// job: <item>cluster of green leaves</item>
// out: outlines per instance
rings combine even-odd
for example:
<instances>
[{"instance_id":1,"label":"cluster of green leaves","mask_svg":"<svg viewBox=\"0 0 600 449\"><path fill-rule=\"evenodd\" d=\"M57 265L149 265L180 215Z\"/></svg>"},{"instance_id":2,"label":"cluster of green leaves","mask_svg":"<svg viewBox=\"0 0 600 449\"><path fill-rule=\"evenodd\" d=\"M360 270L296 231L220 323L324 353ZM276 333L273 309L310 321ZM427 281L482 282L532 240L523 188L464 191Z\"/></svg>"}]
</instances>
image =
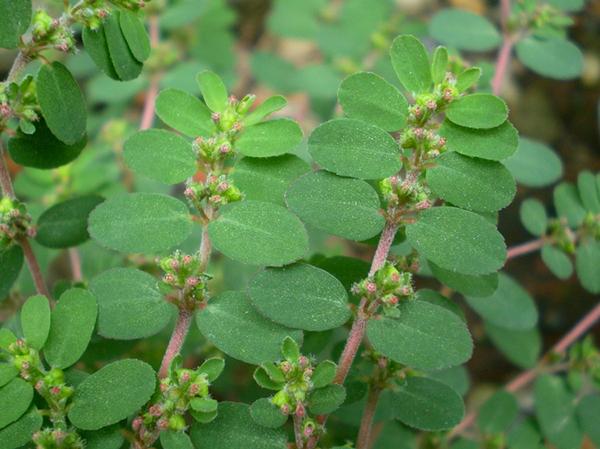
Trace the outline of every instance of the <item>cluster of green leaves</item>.
<instances>
[{"instance_id":1,"label":"cluster of green leaves","mask_svg":"<svg viewBox=\"0 0 600 449\"><path fill-rule=\"evenodd\" d=\"M527 67L540 75L556 79L570 79L578 77L583 69L583 56L580 50L567 36L567 27L573 23L567 13L580 11L584 5L584 1L548 1L528 0L521 2L514 2L507 22L506 39L510 39L514 45L518 59ZM455 49L471 52L483 52L496 49L503 42L502 34L495 25L486 18L469 11L452 8L439 10L432 18L429 24L429 33L434 39Z\"/></svg>"}]
</instances>

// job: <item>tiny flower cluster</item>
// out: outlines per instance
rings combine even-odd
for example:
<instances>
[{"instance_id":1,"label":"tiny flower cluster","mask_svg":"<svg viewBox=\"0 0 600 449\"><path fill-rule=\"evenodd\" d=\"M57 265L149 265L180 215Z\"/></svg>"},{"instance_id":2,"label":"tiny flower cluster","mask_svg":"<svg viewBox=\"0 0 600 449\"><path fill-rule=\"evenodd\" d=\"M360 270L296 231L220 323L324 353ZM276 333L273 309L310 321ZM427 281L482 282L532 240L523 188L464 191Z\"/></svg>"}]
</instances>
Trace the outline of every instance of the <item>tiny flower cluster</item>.
<instances>
[{"instance_id":1,"label":"tiny flower cluster","mask_svg":"<svg viewBox=\"0 0 600 449\"><path fill-rule=\"evenodd\" d=\"M563 218L564 219L553 219L549 221L548 230L548 234L556 246L568 254L575 254L576 248L577 237L575 233L567 224L567 220Z\"/></svg>"},{"instance_id":2,"label":"tiny flower cluster","mask_svg":"<svg viewBox=\"0 0 600 449\"><path fill-rule=\"evenodd\" d=\"M70 26L70 22L68 16L64 15L59 18L53 18L44 10L40 9L35 12L32 23L32 37L33 43L38 50L46 47L50 47L63 52L68 52L75 49L76 43Z\"/></svg>"},{"instance_id":3,"label":"tiny flower cluster","mask_svg":"<svg viewBox=\"0 0 600 449\"><path fill-rule=\"evenodd\" d=\"M36 446L36 449L83 449L85 446L85 442L76 432L59 429L47 428L36 432L33 434L32 439Z\"/></svg>"},{"instance_id":4,"label":"tiny flower cluster","mask_svg":"<svg viewBox=\"0 0 600 449\"><path fill-rule=\"evenodd\" d=\"M28 213L25 204L13 199L4 196L0 201L0 248L4 248L9 246L16 240L26 237L34 237L36 232L32 224L32 218Z\"/></svg>"},{"instance_id":5,"label":"tiny flower cluster","mask_svg":"<svg viewBox=\"0 0 600 449\"><path fill-rule=\"evenodd\" d=\"M227 175L223 174L219 176L213 175L209 175L204 183L200 183L193 181L188 182L185 189L184 194L191 204L199 210L202 210L201 202L205 199L208 204L214 208L233 202L239 201L244 198L242 193L233 183Z\"/></svg>"},{"instance_id":6,"label":"tiny flower cluster","mask_svg":"<svg viewBox=\"0 0 600 449\"><path fill-rule=\"evenodd\" d=\"M6 122L12 118L18 119L21 130L26 134L30 134L34 132L35 128L33 124L38 118L38 103L36 93L36 86L34 78L28 74L20 83L10 82L0 83L0 130L4 128Z\"/></svg>"},{"instance_id":7,"label":"tiny flower cluster","mask_svg":"<svg viewBox=\"0 0 600 449\"><path fill-rule=\"evenodd\" d=\"M421 183L408 176L403 179L399 175L395 175L384 179L379 183L379 187L385 201L389 208L396 208L401 207L406 210L413 209L417 211L427 209L433 205L429 198L430 194L429 189Z\"/></svg>"},{"instance_id":8,"label":"tiny flower cluster","mask_svg":"<svg viewBox=\"0 0 600 449\"><path fill-rule=\"evenodd\" d=\"M372 303L379 301L383 304L385 314L393 316L397 313L397 304L402 300L407 300L414 299L415 293L412 280L412 273L406 271L402 272L397 269L395 265L387 261L375 274L353 285L352 289L352 293L358 296L366 298Z\"/></svg>"},{"instance_id":9,"label":"tiny flower cluster","mask_svg":"<svg viewBox=\"0 0 600 449\"><path fill-rule=\"evenodd\" d=\"M165 430L182 431L186 429L185 414L189 411L195 419L201 422L208 422L216 417L218 402L210 397L209 390L210 383L208 374L200 368L194 370L177 367L170 370L170 375L160 381L159 391L146 412L134 418L132 425L139 447L150 447L156 440L160 432Z\"/></svg>"},{"instance_id":10,"label":"tiny flower cluster","mask_svg":"<svg viewBox=\"0 0 600 449\"><path fill-rule=\"evenodd\" d=\"M158 264L165 273L160 284L161 291L168 295L176 291L177 295L171 295L170 298L178 307L190 310L194 310L201 304L206 302L208 298L208 294L207 283L210 278L203 270L200 259L198 255L188 255L177 251L172 255L158 260Z\"/></svg>"}]
</instances>

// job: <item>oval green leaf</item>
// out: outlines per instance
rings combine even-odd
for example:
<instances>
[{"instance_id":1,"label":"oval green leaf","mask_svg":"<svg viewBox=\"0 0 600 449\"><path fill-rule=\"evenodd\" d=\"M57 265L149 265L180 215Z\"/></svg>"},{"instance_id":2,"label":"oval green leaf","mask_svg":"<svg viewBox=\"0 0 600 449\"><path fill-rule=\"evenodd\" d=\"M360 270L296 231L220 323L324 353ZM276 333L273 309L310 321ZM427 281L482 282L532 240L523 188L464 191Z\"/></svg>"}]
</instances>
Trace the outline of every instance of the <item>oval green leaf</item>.
<instances>
[{"instance_id":1,"label":"oval green leaf","mask_svg":"<svg viewBox=\"0 0 600 449\"><path fill-rule=\"evenodd\" d=\"M580 49L572 42L563 38L559 37L542 38L534 36L524 38L516 44L516 52L519 59L526 67L541 75L554 79L565 80L579 77L583 69L583 55Z\"/></svg>"},{"instance_id":2,"label":"oval green leaf","mask_svg":"<svg viewBox=\"0 0 600 449\"><path fill-rule=\"evenodd\" d=\"M501 353L503 353L510 362L524 369L532 368L537 362L541 352L542 346L541 337L537 328L522 330L509 329L497 326L490 323L485 323L485 333L491 340Z\"/></svg>"},{"instance_id":3,"label":"oval green leaf","mask_svg":"<svg viewBox=\"0 0 600 449\"><path fill-rule=\"evenodd\" d=\"M114 67L108 47L104 26L100 25L99 29L93 30L88 27L84 27L82 34L82 38L85 50L100 70L114 80L121 80Z\"/></svg>"},{"instance_id":4,"label":"oval green leaf","mask_svg":"<svg viewBox=\"0 0 600 449\"><path fill-rule=\"evenodd\" d=\"M498 286L498 273L493 273L482 275L467 275L444 269L432 262L427 261L432 273L438 280L452 289L466 295L482 297L487 297L494 293Z\"/></svg>"},{"instance_id":5,"label":"oval green leaf","mask_svg":"<svg viewBox=\"0 0 600 449\"><path fill-rule=\"evenodd\" d=\"M20 36L26 32L31 22L32 10L32 0L0 0L0 48L6 48L10 49L18 47L20 40Z\"/></svg>"},{"instance_id":6,"label":"oval green leaf","mask_svg":"<svg viewBox=\"0 0 600 449\"><path fill-rule=\"evenodd\" d=\"M600 293L600 242L596 241L585 241L578 246L576 254L576 271L579 279L583 287L590 292L594 294Z\"/></svg>"},{"instance_id":7,"label":"oval green leaf","mask_svg":"<svg viewBox=\"0 0 600 449\"><path fill-rule=\"evenodd\" d=\"M499 126L494 128L486 129L477 129L460 126L455 124L448 120L445 120L440 129L439 134L446 139L446 149L468 156L497 161L508 158L516 152L519 144L518 133L516 129L508 120Z\"/></svg>"},{"instance_id":8,"label":"oval green leaf","mask_svg":"<svg viewBox=\"0 0 600 449\"><path fill-rule=\"evenodd\" d=\"M4 300L8 295L13 285L19 276L24 260L23 251L19 245L13 245L1 251L0 252L0 264L3 268L0 272L0 301Z\"/></svg>"},{"instance_id":9,"label":"oval green leaf","mask_svg":"<svg viewBox=\"0 0 600 449\"><path fill-rule=\"evenodd\" d=\"M156 279L149 274L133 268L114 268L95 277L90 284L90 288L96 297L98 304L98 333L104 337L125 340L149 337L161 331L171 321L173 309L158 290Z\"/></svg>"},{"instance_id":10,"label":"oval green leaf","mask_svg":"<svg viewBox=\"0 0 600 449\"><path fill-rule=\"evenodd\" d=\"M470 334L464 321L454 313L436 305L423 301L409 301L399 304L399 318L382 317L370 320L367 325L367 333L369 340L375 349L384 355L398 362L420 370L434 370L446 368L464 363L471 357L473 345Z\"/></svg>"},{"instance_id":11,"label":"oval green leaf","mask_svg":"<svg viewBox=\"0 0 600 449\"><path fill-rule=\"evenodd\" d=\"M47 340L50 328L51 316L50 306L47 298L42 295L37 295L29 298L22 307L20 317L23 334L29 346L37 350L41 350Z\"/></svg>"},{"instance_id":12,"label":"oval green leaf","mask_svg":"<svg viewBox=\"0 0 600 449\"><path fill-rule=\"evenodd\" d=\"M506 247L503 238L494 226L481 216L475 213L452 207L434 207L420 214L416 223L408 226L406 231L408 242L428 259L443 268L463 274L479 275L492 273L502 267L506 258Z\"/></svg>"},{"instance_id":13,"label":"oval green leaf","mask_svg":"<svg viewBox=\"0 0 600 449\"><path fill-rule=\"evenodd\" d=\"M254 402L250 407L250 413L254 421L261 426L269 428L279 428L287 422L288 416L283 414L279 408L273 404L271 402L268 398L261 398Z\"/></svg>"},{"instance_id":14,"label":"oval green leaf","mask_svg":"<svg viewBox=\"0 0 600 449\"><path fill-rule=\"evenodd\" d=\"M340 86L338 93L338 98L346 115L351 118L361 120L379 127L387 131L395 131L405 127L408 110L408 105L407 101L397 88L378 75L368 72L359 72L344 79Z\"/></svg>"},{"instance_id":15,"label":"oval green leaf","mask_svg":"<svg viewBox=\"0 0 600 449\"><path fill-rule=\"evenodd\" d=\"M147 60L151 52L151 47L149 37L143 24L136 14L123 8L120 12L120 16L119 21L121 30L130 50L134 57L136 59L140 62Z\"/></svg>"},{"instance_id":16,"label":"oval green leaf","mask_svg":"<svg viewBox=\"0 0 600 449\"><path fill-rule=\"evenodd\" d=\"M228 104L228 97L227 90L221 78L213 72L207 70L202 72L197 75L197 81L204 100L210 110L216 112L223 112L226 108Z\"/></svg>"},{"instance_id":17,"label":"oval green leaf","mask_svg":"<svg viewBox=\"0 0 600 449\"><path fill-rule=\"evenodd\" d=\"M504 208L510 204L516 193L516 184L510 172L499 162L467 157L456 153L450 152L443 155L436 159L436 166L427 171L427 182L434 193L444 200L463 208L479 212L494 212Z\"/></svg>"},{"instance_id":18,"label":"oval green leaf","mask_svg":"<svg viewBox=\"0 0 600 449\"><path fill-rule=\"evenodd\" d=\"M315 129L308 140L308 148L314 160L323 168L342 176L349 176L364 179L381 179L397 173L401 167L398 145L390 135L379 127L355 119L335 119L324 123Z\"/></svg>"},{"instance_id":19,"label":"oval green leaf","mask_svg":"<svg viewBox=\"0 0 600 449\"><path fill-rule=\"evenodd\" d=\"M193 424L191 431L191 439L196 449L230 449L234 448L255 449L287 449L287 434L281 429L269 429L262 426L257 426L251 415L250 408L247 404L228 402L222 402L219 406L219 416L208 424Z\"/></svg>"},{"instance_id":20,"label":"oval green leaf","mask_svg":"<svg viewBox=\"0 0 600 449\"><path fill-rule=\"evenodd\" d=\"M528 293L515 281L505 274L500 273L498 287L494 293L488 297L475 297L467 296L466 299L469 305L481 316L488 322L506 328L520 330L528 329L533 327L537 324L538 314L536 306L534 301Z\"/></svg>"},{"instance_id":21,"label":"oval green leaf","mask_svg":"<svg viewBox=\"0 0 600 449\"><path fill-rule=\"evenodd\" d=\"M530 187L545 187L555 182L561 178L563 174L563 167L561 159L551 148L540 142L526 138L520 137L517 152L509 158L503 161L504 165L509 169L519 184Z\"/></svg>"},{"instance_id":22,"label":"oval green leaf","mask_svg":"<svg viewBox=\"0 0 600 449\"><path fill-rule=\"evenodd\" d=\"M172 88L161 91L156 100L156 113L163 122L174 129L190 137L209 136L215 131L214 123L211 119L211 114L209 109L201 100L190 94L182 90Z\"/></svg>"},{"instance_id":23,"label":"oval green leaf","mask_svg":"<svg viewBox=\"0 0 600 449\"><path fill-rule=\"evenodd\" d=\"M151 397L154 392L156 380L156 375L151 366L141 361L132 359L125 359L107 365L85 379L77 387L68 416L73 425L84 430L96 430L118 422L128 417L139 410Z\"/></svg>"},{"instance_id":24,"label":"oval green leaf","mask_svg":"<svg viewBox=\"0 0 600 449\"><path fill-rule=\"evenodd\" d=\"M254 265L262 265L279 266L291 263L303 257L308 250L308 239L306 231L298 218L283 207L270 203L254 201L244 201L234 205L226 210L218 219L209 224L209 235L216 249L228 257L243 263Z\"/></svg>"},{"instance_id":25,"label":"oval green leaf","mask_svg":"<svg viewBox=\"0 0 600 449\"><path fill-rule=\"evenodd\" d=\"M573 273L573 264L570 257L562 250L551 245L544 245L541 250L541 257L543 262L554 275L563 280L570 278Z\"/></svg>"},{"instance_id":26,"label":"oval green leaf","mask_svg":"<svg viewBox=\"0 0 600 449\"><path fill-rule=\"evenodd\" d=\"M140 253L153 253L169 249L185 240L191 232L191 220L187 206L177 199L163 195L151 193L134 193L119 195L111 198L100 205L90 214L88 231L92 237L102 245L121 252Z\"/></svg>"},{"instance_id":27,"label":"oval green leaf","mask_svg":"<svg viewBox=\"0 0 600 449\"><path fill-rule=\"evenodd\" d=\"M125 142L123 154L125 162L135 172L154 180L169 184L175 184L181 182L194 175L196 171L196 158L190 142L179 136L169 131L157 129L150 129L136 132Z\"/></svg>"},{"instance_id":28,"label":"oval green leaf","mask_svg":"<svg viewBox=\"0 0 600 449\"><path fill-rule=\"evenodd\" d=\"M95 298L89 291L78 288L73 288L63 293L51 315L51 323L49 335L44 348L44 356L48 363L54 368L66 368L77 362L88 346L91 337L96 323L97 311L97 304Z\"/></svg>"},{"instance_id":29,"label":"oval green leaf","mask_svg":"<svg viewBox=\"0 0 600 449\"><path fill-rule=\"evenodd\" d=\"M483 433L488 434L499 434L506 431L516 418L519 411L519 406L515 396L506 391L500 390L493 395L481 406L479 414L477 418L477 424Z\"/></svg>"},{"instance_id":30,"label":"oval green leaf","mask_svg":"<svg viewBox=\"0 0 600 449\"><path fill-rule=\"evenodd\" d=\"M486 18L466 10L451 8L439 10L432 18L429 24L429 31L432 37L442 43L459 50L472 51L487 51L496 48L502 40L499 32L493 24Z\"/></svg>"},{"instance_id":31,"label":"oval green leaf","mask_svg":"<svg viewBox=\"0 0 600 449\"><path fill-rule=\"evenodd\" d=\"M304 175L292 184L286 194L286 200L288 207L306 223L331 234L358 241L366 240L380 233L383 228L385 221L380 211L381 204L377 192L367 183L361 180L340 177L325 171L319 171Z\"/></svg>"},{"instance_id":32,"label":"oval green leaf","mask_svg":"<svg viewBox=\"0 0 600 449\"><path fill-rule=\"evenodd\" d=\"M464 414L464 405L461 396L449 386L441 382L425 377L409 377L404 384L393 393L393 401L396 418L408 426L422 430L431 431L439 431L452 428L460 422Z\"/></svg>"},{"instance_id":33,"label":"oval green leaf","mask_svg":"<svg viewBox=\"0 0 600 449\"><path fill-rule=\"evenodd\" d=\"M0 449L16 449L24 446L31 441L33 434L41 428L43 422L43 418L36 408L33 407L19 419L1 430L0 431Z\"/></svg>"},{"instance_id":34,"label":"oval green leaf","mask_svg":"<svg viewBox=\"0 0 600 449\"><path fill-rule=\"evenodd\" d=\"M33 387L27 382L19 377L12 380L4 386L0 388L0 430L18 419L26 412L30 405L33 398Z\"/></svg>"},{"instance_id":35,"label":"oval green leaf","mask_svg":"<svg viewBox=\"0 0 600 449\"><path fill-rule=\"evenodd\" d=\"M477 93L464 96L450 103L446 111L446 117L452 122L457 125L469 128L482 129L488 129L498 127L504 123L508 116L508 109L504 101L495 95L483 93Z\"/></svg>"},{"instance_id":36,"label":"oval green leaf","mask_svg":"<svg viewBox=\"0 0 600 449\"><path fill-rule=\"evenodd\" d=\"M527 231L536 236L541 236L546 232L548 225L548 218L545 207L539 200L533 199L527 199L521 204L520 211L520 219Z\"/></svg>"},{"instance_id":37,"label":"oval green leaf","mask_svg":"<svg viewBox=\"0 0 600 449\"><path fill-rule=\"evenodd\" d=\"M120 15L121 13L119 9L114 9L108 17L104 20L103 25L107 47L114 69L120 80L125 81L135 79L142 72L143 64L136 59L130 49L121 29L120 22Z\"/></svg>"},{"instance_id":38,"label":"oval green leaf","mask_svg":"<svg viewBox=\"0 0 600 449\"><path fill-rule=\"evenodd\" d=\"M88 217L92 210L105 199L96 195L90 195L82 197L71 199L55 205L45 211L38 220L37 225L36 241L44 246L51 248L66 248L79 245L89 239L88 228Z\"/></svg>"},{"instance_id":39,"label":"oval green leaf","mask_svg":"<svg viewBox=\"0 0 600 449\"><path fill-rule=\"evenodd\" d=\"M338 327L344 324L350 317L350 311L347 302L347 296L345 288L337 279L327 272L307 264L295 264L279 269L273 268L265 270L256 276L250 284L248 290L249 296L254 306L261 314L275 322L289 327L311 331L321 331Z\"/></svg>"},{"instance_id":40,"label":"oval green leaf","mask_svg":"<svg viewBox=\"0 0 600 449\"><path fill-rule=\"evenodd\" d=\"M429 57L426 49L419 39L411 35L403 35L395 38L390 49L390 54L393 67L398 78L406 90L412 93L420 93L429 91L432 84L431 72L430 68Z\"/></svg>"},{"instance_id":41,"label":"oval green leaf","mask_svg":"<svg viewBox=\"0 0 600 449\"><path fill-rule=\"evenodd\" d=\"M276 119L250 126L244 130L239 138L236 142L235 148L242 154L246 156L263 158L268 157L278 156L289 152L302 142L303 135L298 123L290 119Z\"/></svg>"},{"instance_id":42,"label":"oval green leaf","mask_svg":"<svg viewBox=\"0 0 600 449\"><path fill-rule=\"evenodd\" d=\"M218 348L233 358L252 364L256 364L278 360L281 356L281 345L286 336L290 336L299 342L302 337L302 331L293 330L275 323L265 318L253 309L249 299L243 292L232 292L224 293L211 300L206 308L197 314L196 322L202 334Z\"/></svg>"}]
</instances>

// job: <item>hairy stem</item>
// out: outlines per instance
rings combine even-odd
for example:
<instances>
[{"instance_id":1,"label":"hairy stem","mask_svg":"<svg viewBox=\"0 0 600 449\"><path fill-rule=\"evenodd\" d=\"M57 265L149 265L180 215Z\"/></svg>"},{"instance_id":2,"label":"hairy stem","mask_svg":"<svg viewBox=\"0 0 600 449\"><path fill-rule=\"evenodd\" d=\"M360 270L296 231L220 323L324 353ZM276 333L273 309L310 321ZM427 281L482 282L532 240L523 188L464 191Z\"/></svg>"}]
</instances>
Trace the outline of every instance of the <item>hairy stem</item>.
<instances>
[{"instance_id":1,"label":"hairy stem","mask_svg":"<svg viewBox=\"0 0 600 449\"><path fill-rule=\"evenodd\" d=\"M546 242L543 238L532 240L532 241L517 245L512 247L507 250L507 260L531 253L538 250L542 248Z\"/></svg>"},{"instance_id":2,"label":"hairy stem","mask_svg":"<svg viewBox=\"0 0 600 449\"><path fill-rule=\"evenodd\" d=\"M374 418L381 390L375 386L371 386L369 390L365 407L362 417L356 445L356 449L369 449L371 441L371 432Z\"/></svg>"},{"instance_id":3,"label":"hairy stem","mask_svg":"<svg viewBox=\"0 0 600 449\"><path fill-rule=\"evenodd\" d=\"M22 248L26 261L33 279L36 290L39 294L45 295L49 300L52 300L45 282L38 262L31 246L27 238L22 238L18 240L18 242Z\"/></svg>"},{"instance_id":4,"label":"hairy stem","mask_svg":"<svg viewBox=\"0 0 600 449\"><path fill-rule=\"evenodd\" d=\"M140 130L145 130L150 128L153 123L155 112L156 99L158 94L160 77L160 73L155 73L151 75L149 88L146 94L142 115L140 126ZM155 15L149 18L149 30L151 47L155 49L159 42L160 34L158 16Z\"/></svg>"},{"instance_id":5,"label":"hairy stem","mask_svg":"<svg viewBox=\"0 0 600 449\"><path fill-rule=\"evenodd\" d=\"M500 17L503 34L503 42L498 54L495 66L495 72L491 84L493 94L498 95L500 92L509 66L511 61L512 51L514 45L514 41L508 27L508 21L510 16L511 8L510 0L501 0L500 9Z\"/></svg>"},{"instance_id":6,"label":"hairy stem","mask_svg":"<svg viewBox=\"0 0 600 449\"><path fill-rule=\"evenodd\" d=\"M296 449L304 449L304 445L302 431L302 418L301 418L295 414L294 413L293 419L293 423L294 433L295 439Z\"/></svg>"},{"instance_id":7,"label":"hairy stem","mask_svg":"<svg viewBox=\"0 0 600 449\"><path fill-rule=\"evenodd\" d=\"M180 352L185 340L190 327L193 315L193 312L182 308L179 312L178 318L163 358L159 372L159 378L167 378L169 367L172 361Z\"/></svg>"},{"instance_id":8,"label":"hairy stem","mask_svg":"<svg viewBox=\"0 0 600 449\"><path fill-rule=\"evenodd\" d=\"M8 82L12 82L16 81L22 71L25 67L29 61L28 57L21 50L17 55L10 70L6 80Z\"/></svg>"},{"instance_id":9,"label":"hairy stem","mask_svg":"<svg viewBox=\"0 0 600 449\"><path fill-rule=\"evenodd\" d=\"M15 197L14 190L12 184L10 173L6 164L4 148L1 138L0 140L0 186L4 195L12 199L16 198Z\"/></svg>"},{"instance_id":10,"label":"hairy stem","mask_svg":"<svg viewBox=\"0 0 600 449\"><path fill-rule=\"evenodd\" d=\"M73 247L74 248L69 248L68 252L71 269L73 280L80 283L83 279L81 263L81 258L79 252L77 248Z\"/></svg>"},{"instance_id":11,"label":"hairy stem","mask_svg":"<svg viewBox=\"0 0 600 449\"><path fill-rule=\"evenodd\" d=\"M535 367L520 374L504 387L505 390L512 393L518 391L531 383L540 373L544 372L543 368L549 358L548 356L554 354L564 354L568 348L600 320L600 302L595 307L588 312L571 330L562 337L540 361ZM475 409L465 417L448 435L449 440L460 434L470 427L475 421L479 412Z\"/></svg>"}]
</instances>

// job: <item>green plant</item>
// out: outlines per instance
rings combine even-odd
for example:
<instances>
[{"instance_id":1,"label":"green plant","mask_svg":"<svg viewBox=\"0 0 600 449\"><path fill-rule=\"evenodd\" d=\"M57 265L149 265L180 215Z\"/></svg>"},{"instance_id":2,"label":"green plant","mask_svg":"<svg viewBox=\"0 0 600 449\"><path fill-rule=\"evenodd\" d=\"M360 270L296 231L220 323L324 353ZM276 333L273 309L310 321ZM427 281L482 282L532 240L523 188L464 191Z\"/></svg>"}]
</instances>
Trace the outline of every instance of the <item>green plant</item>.
<instances>
[{"instance_id":1,"label":"green plant","mask_svg":"<svg viewBox=\"0 0 600 449\"><path fill-rule=\"evenodd\" d=\"M554 183L563 174L560 160L544 145L518 136L500 92L513 46L525 65L545 75L566 79L581 72L579 50L563 39L569 22L562 5L502 2L503 37L486 18L456 10L438 11L428 27L433 38L450 46L428 51L420 39L380 24L391 5L383 2L359 20L370 4L355 0L323 10L318 2L277 2L268 23L274 32L318 38L327 61L316 69L300 70L285 91L308 90L318 114L329 118L313 129L303 150L303 130L295 120L280 115L289 102L282 96L235 95L215 70L231 75L231 61L202 48L211 69L194 72L199 96L172 85L160 90L161 79L181 55L176 45L160 41L160 31L172 31L198 20L214 25L219 46L229 46L229 9L217 0L198 13L190 0L177 3L85 0L59 5L56 18L42 8L32 15L30 0L0 1L0 45L20 50L7 80L0 85L0 126L13 161L31 170L21 187L29 197L45 197L46 209L17 199L0 140L0 297L8 297L26 260L37 293L18 305L0 330L0 449L34 446L41 449L121 448L203 449L370 448L381 434L400 444L424 447L534 448L544 439L560 449L579 448L584 432L598 445L600 356L590 337L577 342L600 318L598 304L542 358L536 305L529 294L502 269L507 260L541 248L543 262L561 279L572 275L572 254L582 286L596 295L600 290L600 175L581 173L576 186L563 182L553 191L557 219L548 219L544 205L533 198L521 203L522 222L539 239L508 249L497 227L498 215L516 197L516 182L537 187ZM121 98L125 103L143 86L135 84L147 63L147 92L138 131L123 121L111 121L92 137L93 144L110 148L84 165L88 138L87 104L71 69L54 59L52 51L73 52L78 31L87 54L103 75L127 86ZM466 369L474 344L463 309L451 297L456 291L483 321L486 334L512 363L527 370L465 417ZM374 249L370 264L356 257L315 253L323 234ZM65 249L73 272L50 289L38 255ZM455 51L486 51L501 45L493 79ZM520 421L516 392L534 380L535 415ZM387 77L360 69L371 51L378 61L388 45L391 65L378 64ZM265 52L252 58L257 80L266 74L276 84L286 80L270 73ZM342 113L330 118L333 101L326 84L333 79ZM554 68L545 60L554 50L575 60ZM528 158L545 164L545 172L522 168ZM334 74L317 87L301 84L325 73ZM351 32L351 45L332 38L342 31ZM35 60L43 63L34 75L22 73ZM141 21L146 5L150 37ZM173 329L163 354L161 337ZM152 128L155 112L165 126ZM422 287L422 278L441 291Z\"/></svg>"}]
</instances>

